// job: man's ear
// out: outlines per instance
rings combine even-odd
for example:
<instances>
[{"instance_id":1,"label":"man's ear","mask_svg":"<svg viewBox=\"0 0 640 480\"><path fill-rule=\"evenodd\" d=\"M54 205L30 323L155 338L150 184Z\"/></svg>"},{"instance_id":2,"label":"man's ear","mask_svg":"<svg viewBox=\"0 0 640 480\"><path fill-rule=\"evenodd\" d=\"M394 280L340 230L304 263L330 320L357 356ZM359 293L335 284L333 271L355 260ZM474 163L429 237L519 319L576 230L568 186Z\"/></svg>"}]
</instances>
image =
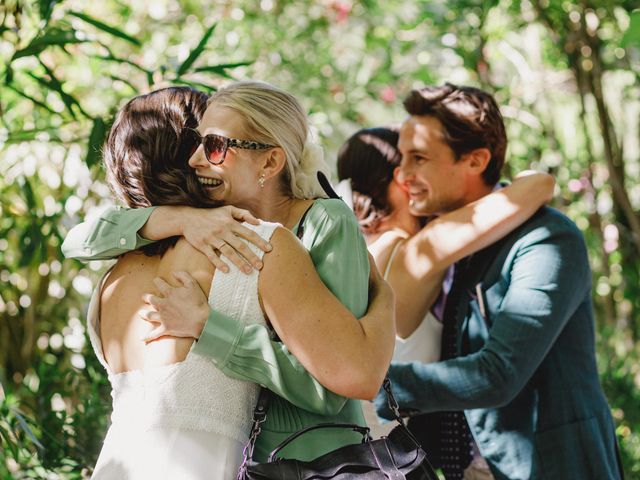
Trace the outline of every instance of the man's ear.
<instances>
[{"instance_id":1,"label":"man's ear","mask_svg":"<svg viewBox=\"0 0 640 480\"><path fill-rule=\"evenodd\" d=\"M491 152L486 148L477 148L465 154L466 159L468 163L468 167L471 173L478 175L482 175L488 166L491 159Z\"/></svg>"},{"instance_id":2,"label":"man's ear","mask_svg":"<svg viewBox=\"0 0 640 480\"><path fill-rule=\"evenodd\" d=\"M286 156L284 150L279 147L275 147L268 150L262 162L262 167L261 172L267 180L268 179L277 176L286 166Z\"/></svg>"}]
</instances>

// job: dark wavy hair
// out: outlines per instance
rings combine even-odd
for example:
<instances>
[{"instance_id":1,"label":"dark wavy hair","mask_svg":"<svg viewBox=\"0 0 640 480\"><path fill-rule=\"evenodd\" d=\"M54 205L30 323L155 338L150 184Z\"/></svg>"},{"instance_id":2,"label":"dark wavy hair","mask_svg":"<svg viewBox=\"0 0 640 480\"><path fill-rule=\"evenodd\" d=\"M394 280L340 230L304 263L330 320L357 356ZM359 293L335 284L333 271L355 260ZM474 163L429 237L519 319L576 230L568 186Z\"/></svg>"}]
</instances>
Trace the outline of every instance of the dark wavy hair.
<instances>
[{"instance_id":1,"label":"dark wavy hair","mask_svg":"<svg viewBox=\"0 0 640 480\"><path fill-rule=\"evenodd\" d=\"M507 140L503 118L493 97L488 93L476 88L465 86L458 86L447 83L443 86L429 86L412 91L404 101L404 107L410 115L420 116L427 115L437 118L442 124L445 141L453 151L457 160L466 153L478 148L487 148L491 153L491 158L483 174L483 181L490 186L495 185L499 181L501 171L504 164L507 145Z\"/></svg>"},{"instance_id":2,"label":"dark wavy hair","mask_svg":"<svg viewBox=\"0 0 640 480\"><path fill-rule=\"evenodd\" d=\"M381 220L390 214L390 206L388 200L388 189L393 177L394 169L400 164L401 156L397 148L399 135L397 127L377 127L358 131L346 141L339 151L337 165L339 180L351 179L354 211L362 229L366 233L375 233Z\"/></svg>"},{"instance_id":3,"label":"dark wavy hair","mask_svg":"<svg viewBox=\"0 0 640 480\"><path fill-rule=\"evenodd\" d=\"M207 106L208 95L188 87L169 87L133 98L118 112L103 148L103 158L107 180L116 197L129 207L134 208L167 205L184 205L196 207L211 207L221 205L209 199L188 162L196 138L190 130L197 127ZM147 255L162 254L177 242L177 236L140 248Z\"/></svg>"}]
</instances>

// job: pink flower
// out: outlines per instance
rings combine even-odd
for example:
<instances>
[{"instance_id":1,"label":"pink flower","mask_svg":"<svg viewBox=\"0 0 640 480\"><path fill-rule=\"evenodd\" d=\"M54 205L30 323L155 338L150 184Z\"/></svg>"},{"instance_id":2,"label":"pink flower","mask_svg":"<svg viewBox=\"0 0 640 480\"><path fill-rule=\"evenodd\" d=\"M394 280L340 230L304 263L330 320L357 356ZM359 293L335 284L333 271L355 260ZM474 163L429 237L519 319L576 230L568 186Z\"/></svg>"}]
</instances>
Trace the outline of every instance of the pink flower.
<instances>
[{"instance_id":1,"label":"pink flower","mask_svg":"<svg viewBox=\"0 0 640 480\"><path fill-rule=\"evenodd\" d=\"M332 5L333 10L336 12L336 23L343 23L347 21L351 10L351 5L346 2L335 1Z\"/></svg>"},{"instance_id":2,"label":"pink flower","mask_svg":"<svg viewBox=\"0 0 640 480\"><path fill-rule=\"evenodd\" d=\"M386 86L381 90L380 95L380 97L384 103L394 103L396 100L396 95L394 89L390 86Z\"/></svg>"},{"instance_id":3,"label":"pink flower","mask_svg":"<svg viewBox=\"0 0 640 480\"><path fill-rule=\"evenodd\" d=\"M568 188L572 193L576 193L581 191L583 189L583 185L581 181L582 180L574 179L570 179L568 183Z\"/></svg>"}]
</instances>

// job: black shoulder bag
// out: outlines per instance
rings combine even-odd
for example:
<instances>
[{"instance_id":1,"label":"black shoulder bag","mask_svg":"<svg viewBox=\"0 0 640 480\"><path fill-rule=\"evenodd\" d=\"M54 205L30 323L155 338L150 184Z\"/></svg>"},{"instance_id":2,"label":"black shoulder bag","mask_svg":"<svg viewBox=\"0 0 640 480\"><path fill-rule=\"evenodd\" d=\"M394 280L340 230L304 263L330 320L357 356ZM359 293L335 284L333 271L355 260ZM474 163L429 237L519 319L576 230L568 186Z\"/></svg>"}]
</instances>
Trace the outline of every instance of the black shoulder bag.
<instances>
[{"instance_id":1,"label":"black shoulder bag","mask_svg":"<svg viewBox=\"0 0 640 480\"><path fill-rule=\"evenodd\" d=\"M269 400L271 393L268 389L262 388L253 416L253 424L249 440L243 452L243 460L238 473L237 480L287 480L332 479L349 480L353 479L382 480L439 480L427 459L425 453L413 435L409 432L400 416L397 403L392 393L389 379L385 378L383 387L387 395L388 404L398 424L388 435L375 440L369 435L369 428L354 424L326 423L310 426L292 434L274 449L265 463L257 463L252 459L256 440L266 419ZM329 428L336 429L348 429L364 435L362 442L341 447L310 461L303 461L292 459L284 459L277 456L281 449L310 431Z\"/></svg>"}]
</instances>

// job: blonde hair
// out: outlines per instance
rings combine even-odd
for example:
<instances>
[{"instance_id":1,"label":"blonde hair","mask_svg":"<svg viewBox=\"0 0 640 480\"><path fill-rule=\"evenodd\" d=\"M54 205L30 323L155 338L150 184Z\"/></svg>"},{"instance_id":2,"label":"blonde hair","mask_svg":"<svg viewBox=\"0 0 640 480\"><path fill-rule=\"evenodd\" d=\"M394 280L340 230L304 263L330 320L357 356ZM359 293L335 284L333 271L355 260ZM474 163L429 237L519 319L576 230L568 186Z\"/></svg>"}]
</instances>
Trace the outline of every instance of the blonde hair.
<instances>
[{"instance_id":1,"label":"blonde hair","mask_svg":"<svg viewBox=\"0 0 640 480\"><path fill-rule=\"evenodd\" d=\"M231 109L242 115L246 132L253 141L279 146L285 153L287 166L283 173L283 188L295 198L314 198L326 196L317 179L317 172L321 171L328 176L329 170L323 158L322 148L311 141L305 111L294 96L268 83L253 81L243 81L233 83L212 94L208 104Z\"/></svg>"}]
</instances>

